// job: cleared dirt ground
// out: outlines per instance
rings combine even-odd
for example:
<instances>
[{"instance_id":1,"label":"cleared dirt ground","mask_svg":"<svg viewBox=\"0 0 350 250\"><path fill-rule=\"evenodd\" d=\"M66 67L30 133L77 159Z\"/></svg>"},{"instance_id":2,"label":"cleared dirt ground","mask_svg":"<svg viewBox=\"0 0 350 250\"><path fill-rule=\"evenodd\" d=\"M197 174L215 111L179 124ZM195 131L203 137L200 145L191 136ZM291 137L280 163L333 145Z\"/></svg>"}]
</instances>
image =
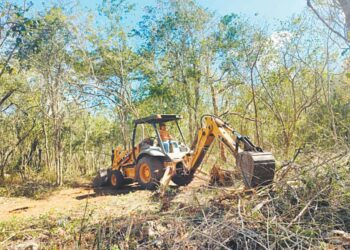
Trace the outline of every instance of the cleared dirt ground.
<instances>
[{"instance_id":1,"label":"cleared dirt ground","mask_svg":"<svg viewBox=\"0 0 350 250\"><path fill-rule=\"evenodd\" d=\"M87 249L96 248L96 238L104 244L104 239L109 239L110 236L99 237L101 233L112 232L122 232L128 234L123 236L128 244L137 244L129 242L128 233L134 232L138 235L140 225L144 226L152 236L152 226L164 223L171 226L167 220L173 222L174 213L189 213L191 218L195 220L205 214L203 208L208 206L213 199L230 191L235 190L235 186L227 187L215 187L208 186L208 176L195 176L191 184L185 187L179 187L175 185L170 186L165 198L161 198L157 191L142 190L135 184L126 186L119 190L115 190L109 187L93 188L87 184L72 188L64 188L52 192L43 199L33 199L22 197L0 197L0 249L26 249L37 245L41 249L70 249L74 248ZM125 227L135 230L124 232ZM134 249L131 245L123 248ZM241 182L236 184L241 187Z\"/></svg>"},{"instance_id":2,"label":"cleared dirt ground","mask_svg":"<svg viewBox=\"0 0 350 250\"><path fill-rule=\"evenodd\" d=\"M93 188L88 184L73 188L67 188L55 191L47 198L38 200L22 197L11 198L7 197L0 197L0 221L3 222L8 220L34 218L50 214L66 214L72 216L78 216L84 213L86 207L91 213L91 211L99 217L107 217L123 216L142 211L147 211L160 209L160 202L153 200L154 192L146 190L142 190L136 185L125 186L120 190L115 190L109 187ZM171 201L176 203L178 201L184 202L192 196L191 193L202 186L207 185L204 180L196 178L188 187L181 187L171 186L171 190L177 193L176 197Z\"/></svg>"}]
</instances>

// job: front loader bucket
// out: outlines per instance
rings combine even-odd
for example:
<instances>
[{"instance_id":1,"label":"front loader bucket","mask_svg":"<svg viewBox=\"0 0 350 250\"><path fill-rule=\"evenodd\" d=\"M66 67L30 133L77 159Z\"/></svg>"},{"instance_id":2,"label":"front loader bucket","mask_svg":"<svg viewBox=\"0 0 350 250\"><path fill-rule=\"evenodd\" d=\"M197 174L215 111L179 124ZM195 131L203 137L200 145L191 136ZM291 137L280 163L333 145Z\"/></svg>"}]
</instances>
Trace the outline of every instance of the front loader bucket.
<instances>
[{"instance_id":1,"label":"front loader bucket","mask_svg":"<svg viewBox=\"0 0 350 250\"><path fill-rule=\"evenodd\" d=\"M237 160L237 164L241 171L244 183L248 188L251 188L268 185L268 184L272 183L274 177L275 169L275 160L273 156L270 152L257 152L245 151L238 154Z\"/></svg>"}]
</instances>

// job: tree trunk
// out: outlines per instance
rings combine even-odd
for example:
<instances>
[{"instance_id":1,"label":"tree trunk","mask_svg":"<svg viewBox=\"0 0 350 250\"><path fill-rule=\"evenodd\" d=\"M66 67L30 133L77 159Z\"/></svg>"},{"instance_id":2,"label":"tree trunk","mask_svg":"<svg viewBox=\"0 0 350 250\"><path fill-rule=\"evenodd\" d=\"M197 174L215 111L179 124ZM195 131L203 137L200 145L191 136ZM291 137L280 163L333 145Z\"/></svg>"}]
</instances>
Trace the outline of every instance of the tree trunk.
<instances>
[{"instance_id":1,"label":"tree trunk","mask_svg":"<svg viewBox=\"0 0 350 250\"><path fill-rule=\"evenodd\" d=\"M346 26L347 33L349 33L350 31L350 1L348 0L338 0L339 3L345 16ZM348 36L347 34L347 38L349 38Z\"/></svg>"},{"instance_id":2,"label":"tree trunk","mask_svg":"<svg viewBox=\"0 0 350 250\"><path fill-rule=\"evenodd\" d=\"M56 181L56 185L60 186L63 184L62 167L61 161L62 153L61 135L62 123L62 118L60 113L59 112L60 97L58 92L59 84L56 82L51 94L52 98L52 117L54 124L54 151L55 159Z\"/></svg>"},{"instance_id":3,"label":"tree trunk","mask_svg":"<svg viewBox=\"0 0 350 250\"><path fill-rule=\"evenodd\" d=\"M192 144L194 136L194 134L193 136L194 130L193 112L191 105L191 94L190 94L188 85L186 81L184 81L183 84L183 89L185 92L186 103L187 107L188 115L188 123L189 135L190 141Z\"/></svg>"},{"instance_id":4,"label":"tree trunk","mask_svg":"<svg viewBox=\"0 0 350 250\"><path fill-rule=\"evenodd\" d=\"M88 124L85 123L84 126L85 124L85 130L84 143L83 148L84 154L83 158L84 156L84 165L82 170L81 168L81 173L84 174L86 174L86 169L88 165L88 155L87 146L88 140L89 134L88 136L89 131Z\"/></svg>"},{"instance_id":5,"label":"tree trunk","mask_svg":"<svg viewBox=\"0 0 350 250\"><path fill-rule=\"evenodd\" d=\"M253 103L254 110L255 126L255 142L256 142L259 147L260 145L259 126L258 121L258 113L256 99L256 94L254 85L253 74L253 68L251 68L250 73L251 88Z\"/></svg>"},{"instance_id":6,"label":"tree trunk","mask_svg":"<svg viewBox=\"0 0 350 250\"><path fill-rule=\"evenodd\" d=\"M213 111L215 116L218 116L219 114L217 102L217 94L215 90L214 85L211 81L210 83L210 87L212 99ZM221 160L226 163L227 161L227 159L225 153L225 148L223 144L224 143L219 143L219 147L220 151Z\"/></svg>"},{"instance_id":7,"label":"tree trunk","mask_svg":"<svg viewBox=\"0 0 350 250\"><path fill-rule=\"evenodd\" d=\"M4 181L5 179L5 174L4 167L2 164L0 167L0 181Z\"/></svg>"},{"instance_id":8,"label":"tree trunk","mask_svg":"<svg viewBox=\"0 0 350 250\"><path fill-rule=\"evenodd\" d=\"M51 169L51 164L50 155L49 146L47 130L46 125L44 120L43 124L43 128L45 143L45 156L46 166L47 166L50 171Z\"/></svg>"},{"instance_id":9,"label":"tree trunk","mask_svg":"<svg viewBox=\"0 0 350 250\"><path fill-rule=\"evenodd\" d=\"M199 121L199 116L198 118L199 112L199 102L200 94L199 96L200 89L199 82L197 82L194 89L195 96L194 94L195 99L194 112L194 119L196 132L198 130L200 126L199 123L202 121Z\"/></svg>"},{"instance_id":10,"label":"tree trunk","mask_svg":"<svg viewBox=\"0 0 350 250\"><path fill-rule=\"evenodd\" d=\"M197 72L197 65L195 64L193 64L193 71L195 72L194 91L194 117L195 127L196 131L198 131L200 127L200 123L198 115L199 115L200 96L201 74L200 72Z\"/></svg>"}]
</instances>

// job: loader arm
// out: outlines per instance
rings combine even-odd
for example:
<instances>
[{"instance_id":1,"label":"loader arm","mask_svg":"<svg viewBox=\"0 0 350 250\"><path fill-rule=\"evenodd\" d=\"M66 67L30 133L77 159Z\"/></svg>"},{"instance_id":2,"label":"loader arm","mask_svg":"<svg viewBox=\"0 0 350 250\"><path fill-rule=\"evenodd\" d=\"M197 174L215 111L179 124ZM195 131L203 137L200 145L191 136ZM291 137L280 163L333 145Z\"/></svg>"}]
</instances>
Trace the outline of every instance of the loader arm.
<instances>
[{"instance_id":1,"label":"loader arm","mask_svg":"<svg viewBox=\"0 0 350 250\"><path fill-rule=\"evenodd\" d=\"M242 136L231 128L228 124L218 117L210 115L204 115L202 118L202 126L199 130L192 146L193 154L187 167L190 172L194 173L202 163L203 160L212 143L217 139L221 141L229 150L231 154L235 157L237 166L240 170L245 184L248 188L270 184L273 180L275 167L275 161L273 155L268 152L264 152L261 148L257 147L246 137Z\"/></svg>"}]
</instances>

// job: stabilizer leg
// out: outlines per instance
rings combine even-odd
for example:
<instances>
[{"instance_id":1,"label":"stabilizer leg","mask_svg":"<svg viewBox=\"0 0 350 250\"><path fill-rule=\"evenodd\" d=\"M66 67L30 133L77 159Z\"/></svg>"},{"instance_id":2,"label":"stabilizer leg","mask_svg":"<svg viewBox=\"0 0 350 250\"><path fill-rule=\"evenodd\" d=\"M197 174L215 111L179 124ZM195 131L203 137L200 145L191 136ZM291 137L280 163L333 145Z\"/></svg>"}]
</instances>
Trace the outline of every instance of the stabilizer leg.
<instances>
[{"instance_id":1,"label":"stabilizer leg","mask_svg":"<svg viewBox=\"0 0 350 250\"><path fill-rule=\"evenodd\" d=\"M160 181L160 196L162 197L164 196L171 179L174 174L174 171L172 167L166 167L165 173L164 174Z\"/></svg>"}]
</instances>

